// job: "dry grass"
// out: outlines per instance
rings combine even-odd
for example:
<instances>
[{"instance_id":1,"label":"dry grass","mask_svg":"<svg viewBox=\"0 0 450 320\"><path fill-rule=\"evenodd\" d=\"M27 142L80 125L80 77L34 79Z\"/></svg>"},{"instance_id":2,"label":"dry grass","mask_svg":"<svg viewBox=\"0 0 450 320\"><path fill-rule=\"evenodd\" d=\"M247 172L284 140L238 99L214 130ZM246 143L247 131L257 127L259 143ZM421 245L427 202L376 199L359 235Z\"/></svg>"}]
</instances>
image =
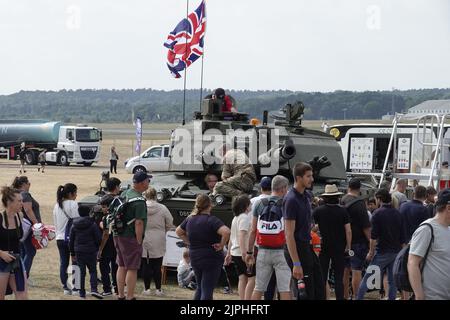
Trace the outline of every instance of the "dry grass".
<instances>
[{"instance_id":1,"label":"dry grass","mask_svg":"<svg viewBox=\"0 0 450 320\"><path fill-rule=\"evenodd\" d=\"M53 224L52 210L56 200L56 190L58 186L70 182L75 183L78 187L78 199L94 194L98 189L101 173L109 163L109 149L114 143L120 156L117 177L122 180L130 179L131 175L127 174L123 167L123 161L131 155L131 140L114 139L116 140L103 140L102 145L101 162L90 167L76 166L62 167L48 166L44 174L38 172L36 167L27 167L27 175L31 183L31 192L33 196L40 204L43 221L49 224ZM59 257L56 242L52 240L48 248L38 251L34 261L31 273L31 278L34 285L29 288L30 299L55 300L67 300L80 299L77 297L63 296L59 276ZM146 297L140 295L143 289L143 282L139 281L136 291L138 299L192 299L193 291L181 289L175 284L174 273L169 272L169 284L162 286L167 295L163 298L154 296ZM0 186L9 185L19 172L19 161L8 161L1 159L0 164ZM224 295L218 291L215 295L216 299L237 299L238 295ZM165 141L145 140L143 146L148 147L153 144L166 142ZM89 288L88 281L86 288ZM98 290L101 291L101 285Z\"/></svg>"}]
</instances>

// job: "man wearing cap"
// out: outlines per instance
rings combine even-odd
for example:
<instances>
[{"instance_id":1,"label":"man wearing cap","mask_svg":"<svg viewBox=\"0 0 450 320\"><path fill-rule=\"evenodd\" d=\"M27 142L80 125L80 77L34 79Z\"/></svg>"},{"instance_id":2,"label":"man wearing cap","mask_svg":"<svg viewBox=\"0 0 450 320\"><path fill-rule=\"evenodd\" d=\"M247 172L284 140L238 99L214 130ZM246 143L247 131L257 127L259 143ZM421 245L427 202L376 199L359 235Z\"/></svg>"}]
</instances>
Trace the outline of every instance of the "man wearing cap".
<instances>
[{"instance_id":1,"label":"man wearing cap","mask_svg":"<svg viewBox=\"0 0 450 320\"><path fill-rule=\"evenodd\" d=\"M410 283L415 295L416 300L450 300L450 278L449 274L450 266L450 193L443 193L438 199L436 203L436 214L434 218L429 219L424 222L431 225L433 232L431 231L430 227L423 224L416 230L412 237L408 261L408 270ZM423 261L431 242L431 246L425 261ZM423 269L421 273L421 266Z\"/></svg>"},{"instance_id":2,"label":"man wearing cap","mask_svg":"<svg viewBox=\"0 0 450 320\"><path fill-rule=\"evenodd\" d=\"M344 194L338 190L337 185L325 185L325 193L322 194L325 204L318 207L313 211L313 218L316 225L319 229L322 240L321 252L319 258L322 270L324 285L326 285L328 278L330 264L330 260L334 266L335 276L335 291L337 300L343 300L344 296L343 277L345 265L345 254L350 252L351 244L351 229L347 210L339 205L339 197Z\"/></svg>"},{"instance_id":3,"label":"man wearing cap","mask_svg":"<svg viewBox=\"0 0 450 320\"><path fill-rule=\"evenodd\" d=\"M232 198L243 193L250 193L253 189L254 184L256 181L256 174L254 168L244 151L237 149L232 149L226 144L224 143L222 151L224 155L223 162L222 181L216 184L213 191L213 195L221 194L223 196Z\"/></svg>"},{"instance_id":4,"label":"man wearing cap","mask_svg":"<svg viewBox=\"0 0 450 320\"><path fill-rule=\"evenodd\" d=\"M262 178L260 182L261 194L257 196L250 199L252 206L252 210L253 208L255 203L264 198L266 198L270 197L272 189L271 184L272 184L272 180L270 177L266 176Z\"/></svg>"},{"instance_id":5,"label":"man wearing cap","mask_svg":"<svg viewBox=\"0 0 450 320\"><path fill-rule=\"evenodd\" d=\"M128 190L123 192L121 196L128 202L123 220L126 224L125 230L120 234L114 234L114 241L117 253L117 263L118 265L117 280L119 300L125 300L124 287L126 283L127 289L127 293L126 300L134 300L134 294L137 278L137 272L140 267L141 262L142 246L143 238L147 221L147 210L145 200L141 194L148 189L151 176L145 172L139 171L133 175L133 187Z\"/></svg>"}]
</instances>

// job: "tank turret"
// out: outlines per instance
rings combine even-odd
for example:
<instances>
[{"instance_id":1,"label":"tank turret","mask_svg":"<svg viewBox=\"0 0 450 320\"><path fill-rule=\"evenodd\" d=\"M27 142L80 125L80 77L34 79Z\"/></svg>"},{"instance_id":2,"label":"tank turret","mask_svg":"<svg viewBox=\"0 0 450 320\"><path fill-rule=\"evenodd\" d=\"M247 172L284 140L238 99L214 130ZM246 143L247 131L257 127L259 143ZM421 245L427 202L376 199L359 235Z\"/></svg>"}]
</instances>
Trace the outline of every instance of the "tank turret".
<instances>
[{"instance_id":1,"label":"tank turret","mask_svg":"<svg viewBox=\"0 0 450 320\"><path fill-rule=\"evenodd\" d=\"M262 176L273 176L280 174L288 177L293 183L292 169L297 162L306 162L312 164L315 181L313 193L322 193L326 183L344 184L346 177L344 163L340 147L333 137L323 132L302 127L304 104L300 101L286 105L277 112L269 114L273 122L268 122L268 113L264 112L262 124L256 124L250 121L248 114L236 112L222 112L220 100L209 98L203 100L201 111L195 112L194 120L173 130L170 141L169 172L155 173L151 183L158 192L158 201L166 205L174 217L174 223L179 224L192 210L196 196L201 193L211 193L205 180L206 174L213 174L220 180L223 168L221 150L224 144L243 150L253 165L259 181ZM229 199L215 205L212 213L229 225L233 217ZM258 182L254 188L254 196L258 193Z\"/></svg>"}]
</instances>

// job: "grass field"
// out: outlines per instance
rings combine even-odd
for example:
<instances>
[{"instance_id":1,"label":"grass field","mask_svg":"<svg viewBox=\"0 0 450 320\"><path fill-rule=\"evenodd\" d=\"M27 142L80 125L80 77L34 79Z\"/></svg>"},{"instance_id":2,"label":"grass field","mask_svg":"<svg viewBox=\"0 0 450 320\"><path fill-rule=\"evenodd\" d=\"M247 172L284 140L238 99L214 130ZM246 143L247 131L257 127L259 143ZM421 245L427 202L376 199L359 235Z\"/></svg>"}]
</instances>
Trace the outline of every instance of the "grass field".
<instances>
[{"instance_id":1,"label":"grass field","mask_svg":"<svg viewBox=\"0 0 450 320\"><path fill-rule=\"evenodd\" d=\"M120 158L117 177L122 180L130 179L131 175L127 174L123 167L123 160L132 155L131 148L131 141L117 136L117 139L102 141L101 162L90 167L72 165L68 167L48 166L44 174L38 172L36 167L32 166L26 167L26 172L31 184L30 192L40 204L43 221L48 224L53 224L52 210L56 201L56 191L58 186L70 182L78 185L78 199L94 194L98 190L102 171L109 169L109 149L114 143L119 154ZM63 296L59 276L59 256L55 241L51 241L48 248L39 250L35 258L31 272L31 279L34 285L29 288L29 295L31 299L53 300L66 299L72 300L80 298ZM176 273L169 271L168 284L163 286L166 296L162 298L154 296L145 296L140 295L143 289L143 284L140 279L136 290L138 299L191 299L194 291L178 288L175 278ZM19 161L9 161L0 159L0 186L10 185L15 176L19 174ZM215 295L216 299L238 299L237 294L225 295L218 291ZM145 140L142 147L148 147L153 144L166 142L165 141ZM86 288L89 288L88 281L86 281ZM102 291L100 284L98 291Z\"/></svg>"},{"instance_id":2,"label":"grass field","mask_svg":"<svg viewBox=\"0 0 450 320\"><path fill-rule=\"evenodd\" d=\"M115 146L120 158L118 164L118 172L117 177L122 180L130 180L132 176L125 172L123 164L125 159L134 155L135 142L131 135L121 135L105 136L102 142L101 157L100 162L90 167L72 165L68 167L48 166L44 175L38 172L36 167L27 167L27 175L31 183L31 194L40 204L43 221L48 224L53 224L52 210L56 200L56 190L58 186L70 182L78 185L78 199L94 194L98 190L102 171L109 169L109 151L111 146ZM62 299L79 299L75 297L68 297L63 295L59 278L59 258L55 241L51 241L48 248L37 251L31 274L33 286L29 288L29 295L31 299L53 300ZM193 291L177 288L173 271L169 276L169 284L162 286L167 295L162 298L154 296L146 297L140 295L143 289L143 283L139 281L136 292L139 299L192 299ZM0 186L10 185L15 176L19 174L19 162L0 159ZM168 143L169 136L145 136L142 145L142 151L155 144ZM175 128L177 124L144 124L144 129L154 129L169 130ZM103 129L133 129L132 124L96 124ZM225 295L218 291L214 294L216 299L238 299L237 294ZM314 129L320 129L321 121L305 121L304 126ZM335 121L328 124L354 123L356 121ZM368 120L367 122L380 122L378 121Z\"/></svg>"}]
</instances>

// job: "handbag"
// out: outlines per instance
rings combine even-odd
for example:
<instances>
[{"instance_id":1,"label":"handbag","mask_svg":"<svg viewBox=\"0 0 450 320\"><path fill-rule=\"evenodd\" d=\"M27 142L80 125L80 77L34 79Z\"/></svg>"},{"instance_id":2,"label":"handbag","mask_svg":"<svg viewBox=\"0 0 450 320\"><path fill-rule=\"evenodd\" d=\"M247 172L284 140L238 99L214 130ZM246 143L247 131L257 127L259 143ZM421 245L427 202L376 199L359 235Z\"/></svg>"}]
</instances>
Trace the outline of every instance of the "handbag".
<instances>
[{"instance_id":1,"label":"handbag","mask_svg":"<svg viewBox=\"0 0 450 320\"><path fill-rule=\"evenodd\" d=\"M73 218L69 217L69 215L64 211L66 210L62 209L63 212L66 217L67 217L68 221L66 225L64 236L64 242L68 245L70 241L70 234L73 222Z\"/></svg>"}]
</instances>

